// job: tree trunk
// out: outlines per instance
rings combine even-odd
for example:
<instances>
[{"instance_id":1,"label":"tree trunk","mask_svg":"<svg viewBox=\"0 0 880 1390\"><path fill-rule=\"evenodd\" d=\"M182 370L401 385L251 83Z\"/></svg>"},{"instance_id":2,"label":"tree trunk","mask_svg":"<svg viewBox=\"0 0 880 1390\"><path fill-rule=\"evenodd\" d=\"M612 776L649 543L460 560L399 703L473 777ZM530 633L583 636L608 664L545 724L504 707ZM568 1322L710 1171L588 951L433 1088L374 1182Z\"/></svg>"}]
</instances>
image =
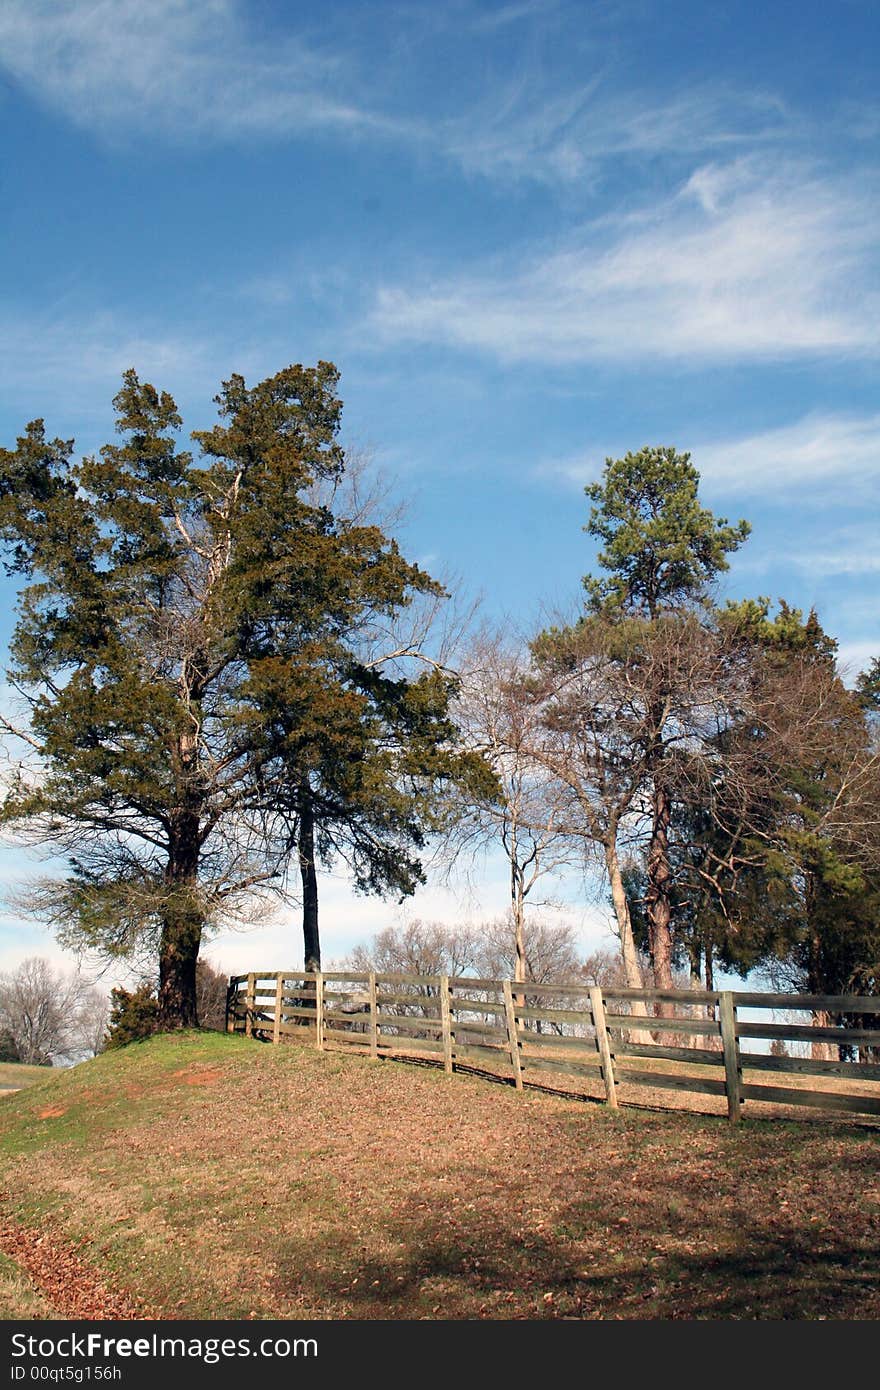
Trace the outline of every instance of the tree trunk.
<instances>
[{"instance_id":1,"label":"tree trunk","mask_svg":"<svg viewBox=\"0 0 880 1390\"><path fill-rule=\"evenodd\" d=\"M810 1043L811 1055L812 1060L828 1061L839 1059L839 1049L832 1043L825 1040L817 1040ZM827 1028L833 1026L834 1021L830 1013L824 1010L816 1010L811 1015L812 1026L819 1028Z\"/></svg>"},{"instance_id":2,"label":"tree trunk","mask_svg":"<svg viewBox=\"0 0 880 1390\"><path fill-rule=\"evenodd\" d=\"M605 847L605 858L621 946L621 951L627 988L644 989L644 983L633 934L628 903L621 873L615 844L612 839Z\"/></svg>"},{"instance_id":3,"label":"tree trunk","mask_svg":"<svg viewBox=\"0 0 880 1390\"><path fill-rule=\"evenodd\" d=\"M165 872L166 898L163 913L159 956L158 1026L161 1032L198 1027L196 969L204 921L204 915L199 892L199 873L201 817L202 804L196 776L199 750L197 733L191 728L181 735L172 755L180 800L170 818L167 865ZM198 698L196 687L185 683L194 706Z\"/></svg>"},{"instance_id":4,"label":"tree trunk","mask_svg":"<svg viewBox=\"0 0 880 1390\"><path fill-rule=\"evenodd\" d=\"M707 939L705 944L704 967L704 986L707 992L714 993L714 953L711 939ZM694 1045L713 1050L722 1050L722 1042L720 1037L712 1035L706 1038L696 1038ZM716 1021L717 1006L709 1002L705 1010L707 1019Z\"/></svg>"},{"instance_id":5,"label":"tree trunk","mask_svg":"<svg viewBox=\"0 0 880 1390\"><path fill-rule=\"evenodd\" d=\"M299 804L298 857L302 886L303 904L304 967L306 972L316 972L321 970L321 960L318 915L318 892L315 853L314 813L308 784L303 784L300 789Z\"/></svg>"},{"instance_id":6,"label":"tree trunk","mask_svg":"<svg viewBox=\"0 0 880 1390\"><path fill-rule=\"evenodd\" d=\"M605 844L605 858L621 946L621 952L627 988L640 990L645 988L633 934L628 903L620 869L615 842L612 835ZM645 1002L639 999L629 1000L631 1015L646 1018L648 1011ZM633 1032L631 1040L636 1043L651 1042L650 1033Z\"/></svg>"},{"instance_id":7,"label":"tree trunk","mask_svg":"<svg viewBox=\"0 0 880 1390\"><path fill-rule=\"evenodd\" d=\"M811 994L820 995L825 993L825 981L823 977L821 954L821 940L818 931L812 931L809 939L808 960L808 989ZM810 1043L811 1059L823 1061L836 1060L838 1055L838 1049L830 1042L823 1040L817 1040ZM811 1014L812 1026L826 1028L832 1026L833 1021L828 1011L818 1010ZM809 908L810 900L812 895L808 889L807 899Z\"/></svg>"},{"instance_id":8,"label":"tree trunk","mask_svg":"<svg viewBox=\"0 0 880 1390\"><path fill-rule=\"evenodd\" d=\"M524 939L524 903L523 872L516 858L516 842L514 838L511 853L511 911L514 927L515 947L514 982L520 983L526 980L526 963Z\"/></svg>"},{"instance_id":9,"label":"tree trunk","mask_svg":"<svg viewBox=\"0 0 880 1390\"><path fill-rule=\"evenodd\" d=\"M198 893L199 817L193 809L178 812L174 819L165 878L167 895L163 917L160 944L158 1010L159 1031L198 1027L196 984L196 969L204 920Z\"/></svg>"},{"instance_id":10,"label":"tree trunk","mask_svg":"<svg viewBox=\"0 0 880 1390\"><path fill-rule=\"evenodd\" d=\"M196 914L183 912L175 915L168 913L163 923L160 944L160 976L158 1000L158 1023L160 1032L198 1027L196 988L196 970L203 922Z\"/></svg>"},{"instance_id":11,"label":"tree trunk","mask_svg":"<svg viewBox=\"0 0 880 1390\"><path fill-rule=\"evenodd\" d=\"M662 784L655 784L652 796L652 830L647 859L646 917L648 921L649 947L656 989L669 990L673 988L672 967L671 910L671 877L668 853L668 841L671 805L666 789ZM659 1016L671 1016L674 1011L672 1004L659 1004L658 1011Z\"/></svg>"}]
</instances>

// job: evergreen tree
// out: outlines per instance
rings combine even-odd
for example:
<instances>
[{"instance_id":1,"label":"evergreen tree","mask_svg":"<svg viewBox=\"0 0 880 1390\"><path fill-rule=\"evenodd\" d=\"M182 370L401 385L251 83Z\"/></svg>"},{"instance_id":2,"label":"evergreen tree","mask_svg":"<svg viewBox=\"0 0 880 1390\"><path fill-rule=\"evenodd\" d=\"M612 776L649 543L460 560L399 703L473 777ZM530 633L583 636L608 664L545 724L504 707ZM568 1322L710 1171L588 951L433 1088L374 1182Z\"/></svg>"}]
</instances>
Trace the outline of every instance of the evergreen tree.
<instances>
[{"instance_id":1,"label":"evergreen tree","mask_svg":"<svg viewBox=\"0 0 880 1390\"><path fill-rule=\"evenodd\" d=\"M878 767L863 698L845 688L835 669L836 645L812 611L807 617L782 600L774 614L767 598L728 604L716 620L739 664L738 700L727 701L727 722L718 730L712 778L679 800L671 821L669 854L674 948L688 956L695 974L701 963L707 987L712 988L711 968L714 962L742 974L758 967L780 989L819 994L873 993L877 988L880 958L880 918L877 841ZM639 865L631 878L637 939L648 937L640 911L645 895L645 870ZM832 1019L817 1014L816 1022L826 1026Z\"/></svg>"},{"instance_id":2,"label":"evergreen tree","mask_svg":"<svg viewBox=\"0 0 880 1390\"><path fill-rule=\"evenodd\" d=\"M814 609L806 616L783 601L772 619L767 599L729 605L725 616L755 648L752 711L729 736L741 765L750 760L751 800L737 852L766 886L765 902L785 905L780 917L784 931L768 932L764 959L782 961L791 984L815 994L873 992L880 952L880 921L877 894L880 859L877 808L880 803L880 770L864 687L855 693L845 687L836 670L837 643L825 632ZM755 924L765 922L767 909L756 905Z\"/></svg>"},{"instance_id":3,"label":"evergreen tree","mask_svg":"<svg viewBox=\"0 0 880 1390\"><path fill-rule=\"evenodd\" d=\"M584 577L591 612L655 618L708 602L712 583L728 566L727 556L747 540L751 527L743 519L732 527L701 506L698 497L699 475L688 454L678 454L673 447L646 447L619 460L607 459L602 481L584 489L593 506L585 530L603 543L597 562L607 573L606 578Z\"/></svg>"},{"instance_id":4,"label":"evergreen tree","mask_svg":"<svg viewBox=\"0 0 880 1390\"><path fill-rule=\"evenodd\" d=\"M597 560L606 577L585 576L589 620L621 624L623 664L634 671L640 666L650 677L636 681L638 700L643 704L641 736L650 805L650 825L644 903L650 955L658 988L672 987L672 952L673 876L670 864L670 826L676 799L669 759L670 748L680 741L684 726L693 725L688 695L689 663L676 660L677 631L690 650L696 650L691 632L694 618L711 611L713 581L728 568L727 556L745 541L751 529L745 520L731 526L700 505L698 495L699 474L686 455L670 447L646 447L619 460L607 459L602 481L585 488L593 507L585 530L603 543ZM653 655L658 645L665 655L659 663Z\"/></svg>"},{"instance_id":5,"label":"evergreen tree","mask_svg":"<svg viewBox=\"0 0 880 1390\"><path fill-rule=\"evenodd\" d=\"M199 457L177 447L181 418L172 397L126 372L115 404L121 441L75 463L72 441L47 438L42 420L31 423L13 451L0 450L0 529L9 571L23 578L10 677L29 703L29 722L18 730L30 752L5 796L4 820L67 856L68 874L44 884L33 903L71 943L123 955L147 945L159 953L159 1026L169 1028L196 1024L196 961L205 930L236 911L252 916L259 897L284 891L291 853L298 857L303 885L306 966L319 965L316 860L335 851L347 856L360 889L405 894L419 881L422 838L441 813L438 792L446 781L485 776L480 759L458 755L447 705L455 683L435 665L401 666L400 649L381 650L377 635L420 595L439 596L443 590L377 527L348 520L314 495L316 486L335 484L344 470L336 368L324 361L313 368L291 366L252 387L233 375L217 395L221 423L194 435Z\"/></svg>"},{"instance_id":6,"label":"evergreen tree","mask_svg":"<svg viewBox=\"0 0 880 1390\"><path fill-rule=\"evenodd\" d=\"M106 1048L113 1049L125 1046L133 1042L142 1041L156 1033L158 1029L158 1007L155 988L148 983L143 983L130 992L119 986L111 990L111 1009L107 1035Z\"/></svg>"}]
</instances>

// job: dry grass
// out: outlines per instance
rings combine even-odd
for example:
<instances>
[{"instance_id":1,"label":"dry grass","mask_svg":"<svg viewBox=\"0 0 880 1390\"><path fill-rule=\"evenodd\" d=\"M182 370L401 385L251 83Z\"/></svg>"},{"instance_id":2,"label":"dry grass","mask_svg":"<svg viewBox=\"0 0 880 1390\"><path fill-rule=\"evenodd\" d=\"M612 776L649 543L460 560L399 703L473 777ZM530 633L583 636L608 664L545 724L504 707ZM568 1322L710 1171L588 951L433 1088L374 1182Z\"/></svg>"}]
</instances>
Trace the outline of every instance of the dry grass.
<instances>
[{"instance_id":1,"label":"dry grass","mask_svg":"<svg viewBox=\"0 0 880 1390\"><path fill-rule=\"evenodd\" d=\"M33 1066L17 1063L0 1063L0 1095L8 1091L14 1091L50 1080L54 1072L52 1068Z\"/></svg>"},{"instance_id":2,"label":"dry grass","mask_svg":"<svg viewBox=\"0 0 880 1390\"><path fill-rule=\"evenodd\" d=\"M11 1258L0 1252L0 1320L26 1319L30 1320L52 1318L53 1310L51 1305L29 1277Z\"/></svg>"},{"instance_id":3,"label":"dry grass","mask_svg":"<svg viewBox=\"0 0 880 1390\"><path fill-rule=\"evenodd\" d=\"M350 1318L880 1318L880 1151L877 1128L854 1120L802 1124L754 1119L733 1130L718 1118L625 1108L618 1112L571 1098L514 1090L468 1076L445 1077L435 1069L213 1035L155 1039L58 1075L49 1086L8 1098L0 1109L1 1174L7 1216L65 1240L108 1281L165 1317Z\"/></svg>"}]
</instances>

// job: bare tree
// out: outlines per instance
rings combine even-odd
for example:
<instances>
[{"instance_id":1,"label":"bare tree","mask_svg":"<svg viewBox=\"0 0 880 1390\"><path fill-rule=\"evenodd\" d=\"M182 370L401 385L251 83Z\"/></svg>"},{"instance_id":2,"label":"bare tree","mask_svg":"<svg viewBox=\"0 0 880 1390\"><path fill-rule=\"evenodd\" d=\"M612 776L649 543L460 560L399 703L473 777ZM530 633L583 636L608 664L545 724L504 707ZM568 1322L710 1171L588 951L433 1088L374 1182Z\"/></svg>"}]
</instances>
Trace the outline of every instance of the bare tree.
<instances>
[{"instance_id":1,"label":"bare tree","mask_svg":"<svg viewBox=\"0 0 880 1390\"><path fill-rule=\"evenodd\" d=\"M8 1032L14 1040L22 1062L33 1065L50 1065L54 1062L72 1060L85 1054L92 1055L100 1049L106 1027L107 1005L101 994L77 973L55 971L45 958L28 957L13 971L0 976L0 1028Z\"/></svg>"},{"instance_id":2,"label":"bare tree","mask_svg":"<svg viewBox=\"0 0 880 1390\"><path fill-rule=\"evenodd\" d=\"M222 970L213 966L206 959L198 959L196 971L196 992L198 1017L202 1028L218 1031L224 1031L226 1024L226 1012L228 977Z\"/></svg>"},{"instance_id":3,"label":"bare tree","mask_svg":"<svg viewBox=\"0 0 880 1390\"><path fill-rule=\"evenodd\" d=\"M110 1016L110 997L96 989L87 989L84 992L74 1021L73 1032L74 1055L93 1057L98 1055L105 1049Z\"/></svg>"},{"instance_id":4,"label":"bare tree","mask_svg":"<svg viewBox=\"0 0 880 1390\"><path fill-rule=\"evenodd\" d=\"M508 972L516 983L532 978L526 952L526 904L539 881L572 862L577 846L567 832L565 799L533 751L541 712L526 687L527 657L497 635L484 631L473 644L466 661L456 715L466 746L483 757L497 777L500 795L462 805L454 830L458 842L477 849L500 843L509 864L510 906L504 929L511 933L512 961Z\"/></svg>"},{"instance_id":5,"label":"bare tree","mask_svg":"<svg viewBox=\"0 0 880 1390\"><path fill-rule=\"evenodd\" d=\"M373 971L383 974L397 973L430 976L444 975L457 976L475 970L479 959L480 943L478 931L469 923L449 927L441 922L413 919L400 926L383 928L371 943L358 945L345 960L344 966L360 972Z\"/></svg>"},{"instance_id":6,"label":"bare tree","mask_svg":"<svg viewBox=\"0 0 880 1390\"><path fill-rule=\"evenodd\" d=\"M531 916L525 925L522 943L526 971L525 982L544 983L575 983L580 975L581 965L575 928L568 923L554 921L546 917ZM478 925L478 949L476 967L480 974L492 979L512 979L516 958L510 919L505 915Z\"/></svg>"},{"instance_id":7,"label":"bare tree","mask_svg":"<svg viewBox=\"0 0 880 1390\"><path fill-rule=\"evenodd\" d=\"M580 973L589 985L612 989L626 987L626 976L620 952L605 948L598 948L583 959L580 965Z\"/></svg>"},{"instance_id":8,"label":"bare tree","mask_svg":"<svg viewBox=\"0 0 880 1390\"><path fill-rule=\"evenodd\" d=\"M547 632L533 644L534 665L529 684L541 714L533 753L569 797L569 828L599 847L610 886L628 987L644 987L624 876L624 861L637 850L645 852L648 886L645 909L655 986L663 991L673 988L672 931L672 873L669 837L673 801L696 782L706 784L717 774L720 753L717 735L727 719L731 662L722 636L711 622L687 612L651 620L590 617L574 627Z\"/></svg>"}]
</instances>

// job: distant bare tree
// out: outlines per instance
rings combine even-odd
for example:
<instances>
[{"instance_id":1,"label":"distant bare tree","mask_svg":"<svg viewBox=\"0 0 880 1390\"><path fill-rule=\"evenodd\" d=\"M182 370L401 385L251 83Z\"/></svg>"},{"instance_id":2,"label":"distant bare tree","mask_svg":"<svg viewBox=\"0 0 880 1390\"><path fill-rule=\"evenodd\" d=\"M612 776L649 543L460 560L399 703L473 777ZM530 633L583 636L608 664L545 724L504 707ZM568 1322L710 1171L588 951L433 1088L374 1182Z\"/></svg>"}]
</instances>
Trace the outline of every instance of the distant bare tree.
<instances>
[{"instance_id":1,"label":"distant bare tree","mask_svg":"<svg viewBox=\"0 0 880 1390\"><path fill-rule=\"evenodd\" d=\"M340 966L356 971L395 974L467 976L493 980L512 980L516 957L516 944L510 916L501 916L487 922L451 926L440 922L413 921L401 927L382 930L371 944L358 946ZM526 1006L557 1006L559 1002L553 994L529 995L527 984L579 983L582 970L573 926L531 916L526 922L521 940L526 973L522 995ZM420 1012L417 999L436 996L435 985L413 986L413 1005L401 1004L387 1007L389 1012Z\"/></svg>"},{"instance_id":2,"label":"distant bare tree","mask_svg":"<svg viewBox=\"0 0 880 1390\"><path fill-rule=\"evenodd\" d=\"M86 989L83 995L73 1028L73 1040L76 1053L91 1057L99 1055L105 1048L110 1017L110 1003L109 996L101 993L96 989Z\"/></svg>"},{"instance_id":3,"label":"distant bare tree","mask_svg":"<svg viewBox=\"0 0 880 1390\"><path fill-rule=\"evenodd\" d=\"M599 948L582 960L579 972L590 986L599 986L603 988L625 988L627 984L626 971L619 951L606 948Z\"/></svg>"},{"instance_id":4,"label":"distant bare tree","mask_svg":"<svg viewBox=\"0 0 880 1390\"><path fill-rule=\"evenodd\" d=\"M358 945L342 964L359 972L395 973L421 975L462 975L474 970L479 958L480 944L477 930L468 923L452 927L440 922L430 922L414 919L399 927L388 927L380 931L371 943Z\"/></svg>"},{"instance_id":5,"label":"distant bare tree","mask_svg":"<svg viewBox=\"0 0 880 1390\"><path fill-rule=\"evenodd\" d=\"M13 971L0 975L0 1029L7 1031L14 1041L23 1064L50 1065L56 1061L67 1061L99 1051L106 1027L107 1006L100 993L77 973L55 971L45 958L28 957Z\"/></svg>"},{"instance_id":6,"label":"distant bare tree","mask_svg":"<svg viewBox=\"0 0 880 1390\"><path fill-rule=\"evenodd\" d=\"M459 843L478 848L500 844L509 864L510 908L503 929L510 933L512 946L511 963L504 973L517 983L531 977L526 955L526 903L539 880L571 862L577 850L564 825L567 807L557 785L534 755L534 743L540 712L526 687L527 658L497 635L484 631L473 643L465 665L456 717L467 747L483 757L497 777L501 795L464 805L454 831Z\"/></svg>"},{"instance_id":7,"label":"distant bare tree","mask_svg":"<svg viewBox=\"0 0 880 1390\"><path fill-rule=\"evenodd\" d=\"M577 948L576 930L571 925L533 916L525 923L522 946L526 973L524 980L539 983L577 982L582 968ZM479 925L479 943L476 966L480 974L493 979L514 979L513 970L515 959L510 919L504 915Z\"/></svg>"},{"instance_id":8,"label":"distant bare tree","mask_svg":"<svg viewBox=\"0 0 880 1390\"><path fill-rule=\"evenodd\" d=\"M217 1031L224 1031L226 1023L226 1006L228 977L222 970L211 965L207 960L198 959L196 973L196 987L197 1015L200 1027Z\"/></svg>"},{"instance_id":9,"label":"distant bare tree","mask_svg":"<svg viewBox=\"0 0 880 1390\"><path fill-rule=\"evenodd\" d=\"M586 1006L586 998L579 1000L563 994L556 995L545 990L529 993L529 982L544 985L580 983L581 966L575 929L571 925L532 915L524 924L522 943L525 970L524 989L517 991L518 1001L527 1008L556 1008L575 1009ZM480 925L480 947L477 963L479 975L493 979L512 979L512 968L514 964L513 935L509 917L500 917ZM540 1021L526 1020L525 1026L538 1032L547 1031L548 1025ZM551 1023L548 1030L560 1033L572 1029ZM581 1031L580 1024L574 1031Z\"/></svg>"}]
</instances>

